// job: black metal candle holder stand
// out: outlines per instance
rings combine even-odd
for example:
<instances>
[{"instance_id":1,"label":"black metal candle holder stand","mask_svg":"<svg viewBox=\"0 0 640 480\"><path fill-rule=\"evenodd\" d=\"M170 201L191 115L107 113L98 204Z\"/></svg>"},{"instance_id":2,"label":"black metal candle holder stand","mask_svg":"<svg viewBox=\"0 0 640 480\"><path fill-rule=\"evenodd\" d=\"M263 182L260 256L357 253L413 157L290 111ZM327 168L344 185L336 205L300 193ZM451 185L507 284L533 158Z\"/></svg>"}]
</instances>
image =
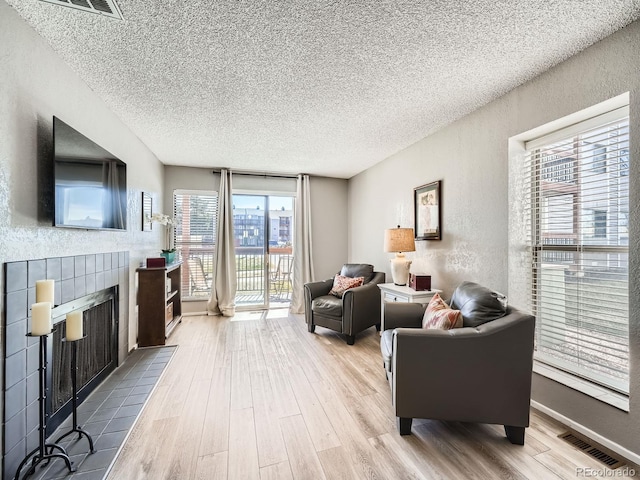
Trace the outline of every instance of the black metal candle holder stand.
<instances>
[{"instance_id":1,"label":"black metal candle holder stand","mask_svg":"<svg viewBox=\"0 0 640 480\"><path fill-rule=\"evenodd\" d=\"M57 444L59 442L64 438L74 433L78 433L78 439L79 441L84 435L88 440L90 451L92 454L96 452L92 438L88 432L82 429L82 427L78 425L77 416L77 401L78 397L77 392L77 349L79 340L86 338L84 335L81 339L75 340L63 340L63 342L72 343L71 373L72 385L72 429L60 436L56 441Z\"/></svg>"},{"instance_id":2,"label":"black metal candle holder stand","mask_svg":"<svg viewBox=\"0 0 640 480\"><path fill-rule=\"evenodd\" d=\"M34 335L29 332L28 337L39 337L40 346L39 353L39 445L24 458L17 469L14 479L19 480L21 471L31 460L31 465L23 479L35 473L36 466L42 462L48 462L55 458L63 458L70 473L76 471L65 449L56 443L46 443L46 399L47 387L46 376L47 354L47 335Z\"/></svg>"}]
</instances>

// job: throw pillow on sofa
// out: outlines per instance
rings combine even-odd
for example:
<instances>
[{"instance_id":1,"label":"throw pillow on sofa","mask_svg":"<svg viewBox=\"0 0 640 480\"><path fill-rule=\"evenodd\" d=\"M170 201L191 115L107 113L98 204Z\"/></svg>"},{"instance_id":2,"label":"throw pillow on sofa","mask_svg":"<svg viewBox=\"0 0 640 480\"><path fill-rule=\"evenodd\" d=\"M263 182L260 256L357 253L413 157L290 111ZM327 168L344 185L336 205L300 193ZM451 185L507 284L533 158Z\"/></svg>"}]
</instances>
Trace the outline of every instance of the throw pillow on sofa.
<instances>
[{"instance_id":1,"label":"throw pillow on sofa","mask_svg":"<svg viewBox=\"0 0 640 480\"><path fill-rule=\"evenodd\" d=\"M334 278L333 286L329 293L329 294L337 296L338 298L342 298L344 292L349 289L357 287L363 285L364 277L349 277L337 274Z\"/></svg>"},{"instance_id":2,"label":"throw pillow on sofa","mask_svg":"<svg viewBox=\"0 0 640 480\"><path fill-rule=\"evenodd\" d=\"M463 317L460 311L458 310L451 309L437 292L432 298L427 307L423 318L422 327L426 329L441 329L445 330L462 327L463 321Z\"/></svg>"},{"instance_id":3,"label":"throw pillow on sofa","mask_svg":"<svg viewBox=\"0 0 640 480\"><path fill-rule=\"evenodd\" d=\"M498 292L493 291L476 283L465 281L456 288L451 299L451 307L460 310L462 313L464 327L475 327L488 322L502 317L506 314L507 304L507 300L506 296Z\"/></svg>"}]
</instances>

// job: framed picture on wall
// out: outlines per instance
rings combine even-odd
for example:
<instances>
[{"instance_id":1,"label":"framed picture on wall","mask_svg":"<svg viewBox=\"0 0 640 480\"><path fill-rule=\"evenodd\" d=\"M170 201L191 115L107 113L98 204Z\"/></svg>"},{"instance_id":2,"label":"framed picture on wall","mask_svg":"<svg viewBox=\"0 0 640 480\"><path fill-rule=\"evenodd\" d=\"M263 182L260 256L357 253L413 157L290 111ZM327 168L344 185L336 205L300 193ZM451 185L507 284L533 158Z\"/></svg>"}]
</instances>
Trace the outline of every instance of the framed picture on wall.
<instances>
[{"instance_id":1,"label":"framed picture on wall","mask_svg":"<svg viewBox=\"0 0 640 480\"><path fill-rule=\"evenodd\" d=\"M440 195L441 181L437 181L418 187L414 189L414 231L416 240L441 240L441 219L440 208L441 200Z\"/></svg>"},{"instance_id":2,"label":"framed picture on wall","mask_svg":"<svg viewBox=\"0 0 640 480\"><path fill-rule=\"evenodd\" d=\"M151 219L152 215L152 198L150 194L142 192L142 231L152 231L152 223Z\"/></svg>"}]
</instances>

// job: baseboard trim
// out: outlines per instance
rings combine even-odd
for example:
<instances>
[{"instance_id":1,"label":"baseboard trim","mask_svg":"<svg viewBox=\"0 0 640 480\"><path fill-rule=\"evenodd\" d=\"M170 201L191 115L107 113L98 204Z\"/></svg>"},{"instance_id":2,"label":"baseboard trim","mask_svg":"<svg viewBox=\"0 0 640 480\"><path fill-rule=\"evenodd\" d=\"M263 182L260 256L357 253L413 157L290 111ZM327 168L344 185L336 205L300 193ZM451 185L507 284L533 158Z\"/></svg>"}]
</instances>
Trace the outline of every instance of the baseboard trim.
<instances>
[{"instance_id":1,"label":"baseboard trim","mask_svg":"<svg viewBox=\"0 0 640 480\"><path fill-rule=\"evenodd\" d=\"M532 400L531 407L545 414L570 428L618 454L635 464L640 465L640 455L635 453L603 436L579 423L540 403Z\"/></svg>"}]
</instances>

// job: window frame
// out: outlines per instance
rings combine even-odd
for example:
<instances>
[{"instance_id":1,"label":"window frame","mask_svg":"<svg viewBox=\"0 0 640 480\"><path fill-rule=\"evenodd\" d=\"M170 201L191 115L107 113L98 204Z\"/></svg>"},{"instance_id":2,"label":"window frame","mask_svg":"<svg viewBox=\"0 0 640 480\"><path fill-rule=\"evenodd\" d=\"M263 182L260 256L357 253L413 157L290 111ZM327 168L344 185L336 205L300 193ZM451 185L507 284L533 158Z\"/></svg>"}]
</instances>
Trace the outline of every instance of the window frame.
<instances>
[{"instance_id":1,"label":"window frame","mask_svg":"<svg viewBox=\"0 0 640 480\"><path fill-rule=\"evenodd\" d=\"M209 293L202 291L203 295L192 295L191 280L188 263L188 259L183 254L182 246L186 245L189 247L200 246L200 250L207 250L206 247L210 246L209 253L210 259L201 259L203 266L208 266L208 263L212 262L215 255L218 201L218 191L212 190L174 189L172 194L173 212L177 222L182 226L182 219L177 214L177 195L183 195L207 197L215 197L215 203L212 214L214 214L213 223L212 239L211 243L199 242L183 242L178 236L178 225L174 228L173 235L173 244L180 257L188 268L183 268L182 291L182 300L187 302L192 301L206 301L209 297ZM193 248L187 248L189 252Z\"/></svg>"},{"instance_id":2,"label":"window frame","mask_svg":"<svg viewBox=\"0 0 640 480\"><path fill-rule=\"evenodd\" d=\"M544 255L550 253L567 258L575 255L572 265L581 268L581 255L593 253L612 255L629 255L629 245L607 245L585 242L583 226L578 224L584 221L578 212L589 210L583 201L574 197L574 222L573 235L574 245L571 241L554 243L546 242L543 234L545 225L549 222L549 215L545 216L543 202L549 202L553 195L545 197L540 184L546 179L545 175L555 175L544 171L540 150L551 145L555 142L572 138L578 139L581 133L608 124L612 118L619 117L624 111L628 122L629 116L628 105L605 113L588 118L529 141L523 141L524 153L532 157L531 164L532 169L530 191L531 213L531 234L529 240L531 259L530 269L531 293L530 305L534 314L538 317L542 296L542 275ZM628 396L629 392L629 369L627 365L627 374L626 387L623 382L618 383L599 376L595 373L585 375L583 370L579 366L564 365L562 360L549 361L549 356L542 355L537 348L533 356L536 361L581 379ZM593 222L591 240L607 240L607 229L608 217L604 223L604 235L598 235L603 225L596 225L596 213L600 209L594 208L592 212ZM598 155L605 155L605 167L603 172L599 163L598 172L594 172L595 162L589 165L591 172L600 175L609 175L608 161L609 153L604 146L605 152ZM576 145L575 169L580 169L581 153L580 140ZM555 171L565 170L561 159L553 167ZM624 168L628 169L628 165L620 165L619 178L625 177ZM538 345L541 326L538 321L536 328L536 342ZM608 195L606 199L620 201L621 195ZM629 294L629 281L627 276L626 290ZM581 175L576 175L576 185L580 180ZM578 186L591 185L589 181ZM615 157L621 159L621 153ZM628 189L626 195L628 201L629 193Z\"/></svg>"}]
</instances>

